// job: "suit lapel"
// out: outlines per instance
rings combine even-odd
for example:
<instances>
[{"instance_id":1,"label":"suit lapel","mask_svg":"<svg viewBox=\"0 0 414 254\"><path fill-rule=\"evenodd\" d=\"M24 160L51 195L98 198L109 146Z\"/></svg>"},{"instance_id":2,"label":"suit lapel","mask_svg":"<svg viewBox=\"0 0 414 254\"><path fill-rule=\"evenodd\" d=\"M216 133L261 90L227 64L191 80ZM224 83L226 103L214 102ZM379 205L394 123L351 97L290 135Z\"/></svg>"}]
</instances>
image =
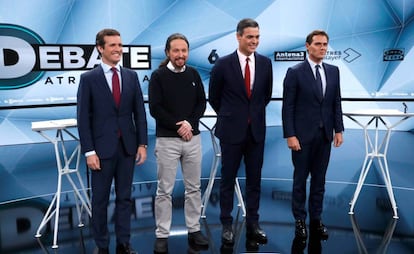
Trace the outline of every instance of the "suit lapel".
<instances>
[{"instance_id":1,"label":"suit lapel","mask_svg":"<svg viewBox=\"0 0 414 254\"><path fill-rule=\"evenodd\" d=\"M330 88L331 88L329 84L331 83L330 80L330 70L328 65L322 64L322 65L324 69L326 81L326 85L325 90L324 99L328 97L327 96L331 95L330 94Z\"/></svg>"},{"instance_id":2,"label":"suit lapel","mask_svg":"<svg viewBox=\"0 0 414 254\"><path fill-rule=\"evenodd\" d=\"M100 64L97 70L98 71L97 76L97 81L96 83L100 85L99 89L104 92L104 96L108 97L108 101L111 101L113 105L113 106L116 110L116 107L112 92L106 79L105 76L103 69L101 65ZM121 93L121 103L122 101L122 91Z\"/></svg>"},{"instance_id":3,"label":"suit lapel","mask_svg":"<svg viewBox=\"0 0 414 254\"><path fill-rule=\"evenodd\" d=\"M244 81L243 73L242 72L239 59L237 53L237 51L236 50L233 54L232 61L232 69L233 69L232 73L237 73L239 74L234 77L235 78L235 82L233 83L238 87L236 88L240 89L245 95L247 99L247 93Z\"/></svg>"},{"instance_id":4,"label":"suit lapel","mask_svg":"<svg viewBox=\"0 0 414 254\"><path fill-rule=\"evenodd\" d=\"M262 65L262 58L258 56L257 55L255 51L254 55L255 61L255 74L253 82L253 85L251 93L251 97L253 97L255 93L255 92L258 88L257 89L257 85L263 84L258 79L264 76L264 75L261 74L261 70L262 71L265 69L258 67L260 68L256 68L259 66L264 66L264 64Z\"/></svg>"},{"instance_id":5,"label":"suit lapel","mask_svg":"<svg viewBox=\"0 0 414 254\"><path fill-rule=\"evenodd\" d=\"M121 95L120 103L119 107L121 108L123 104L123 100L124 101L126 100L125 96L129 94L128 92L128 88L129 88L127 84L129 83L127 72L126 73L122 67L120 68L121 76L121 82L122 86L121 91Z\"/></svg>"}]
</instances>

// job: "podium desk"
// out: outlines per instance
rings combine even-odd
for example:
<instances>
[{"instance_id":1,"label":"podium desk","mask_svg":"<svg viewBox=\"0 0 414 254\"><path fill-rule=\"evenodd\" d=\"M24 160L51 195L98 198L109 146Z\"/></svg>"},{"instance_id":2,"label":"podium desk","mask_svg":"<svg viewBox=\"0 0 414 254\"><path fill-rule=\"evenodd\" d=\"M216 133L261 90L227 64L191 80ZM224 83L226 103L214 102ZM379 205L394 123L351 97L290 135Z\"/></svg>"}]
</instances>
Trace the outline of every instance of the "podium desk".
<instances>
[{"instance_id":1,"label":"podium desk","mask_svg":"<svg viewBox=\"0 0 414 254\"><path fill-rule=\"evenodd\" d=\"M211 193L214 183L217 171L221 158L221 153L219 145L216 138L214 134L215 126L216 115L213 113L208 113L203 116L200 120L201 125L203 125L209 132L212 144L214 155L210 171L209 181L205 191L202 197L202 207L201 218L206 218L205 214L210 197ZM238 205L242 210L242 214L243 218L246 214L246 211L244 202L239 183L238 179L236 176L235 187L235 193L238 201ZM214 124L208 123L208 120L211 120L214 119Z\"/></svg>"},{"instance_id":2,"label":"podium desk","mask_svg":"<svg viewBox=\"0 0 414 254\"><path fill-rule=\"evenodd\" d=\"M414 116L414 113L405 113L398 110L386 109L367 109L365 110L360 110L348 113L344 113L344 115L361 127L363 127L365 144L365 157L360 174L356 189L350 204L349 214L354 214L354 207L370 168L374 160L377 159L380 169L387 191L393 211L393 218L398 218L397 207L393 191L387 159L387 152L392 130L397 126L409 118ZM386 129L385 134L380 142L379 129L381 123ZM389 118L398 119L393 123L387 123L383 118ZM366 118L366 122L362 120Z\"/></svg>"},{"instance_id":3,"label":"podium desk","mask_svg":"<svg viewBox=\"0 0 414 254\"><path fill-rule=\"evenodd\" d=\"M74 150L69 155L65 143L65 138L69 136L75 140L79 141L78 137L72 133L70 129L76 127L77 123L76 119L63 119L57 120L32 122L32 130L38 133L51 143L53 143L58 172L57 187L56 192L37 230L35 237L40 238L42 230L52 218L54 215L54 229L53 244L52 248L58 248L57 239L59 220L60 201L62 182L62 177L66 176L73 189L75 198L77 214L79 222L78 226L81 227L83 226L81 213L85 210L91 217L91 204L79 172L80 150L80 144L79 142ZM72 175L76 175L77 181L72 180ZM56 134L53 136L49 135L51 132Z\"/></svg>"}]
</instances>

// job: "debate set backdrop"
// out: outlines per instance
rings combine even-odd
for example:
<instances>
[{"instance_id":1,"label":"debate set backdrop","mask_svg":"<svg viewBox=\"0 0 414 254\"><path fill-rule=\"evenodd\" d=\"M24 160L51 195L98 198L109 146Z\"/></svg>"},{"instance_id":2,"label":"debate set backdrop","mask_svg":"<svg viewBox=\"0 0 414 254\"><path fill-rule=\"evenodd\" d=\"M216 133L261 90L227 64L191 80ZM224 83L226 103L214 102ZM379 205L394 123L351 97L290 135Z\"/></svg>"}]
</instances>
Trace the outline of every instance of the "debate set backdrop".
<instances>
[{"instance_id":1,"label":"debate set backdrop","mask_svg":"<svg viewBox=\"0 0 414 254\"><path fill-rule=\"evenodd\" d=\"M179 32L188 37L190 44L189 64L195 66L200 72L207 92L210 71L216 59L235 50L237 46L235 28L239 20L246 17L254 18L259 22L261 35L258 51L272 59L274 75L273 97L277 100L282 97L282 82L287 68L306 58L305 37L313 29L325 29L330 35L329 50L325 61L340 66L343 98L381 99L390 98L406 100L414 98L414 76L410 67L414 66L413 48L414 40L414 2L407 0L314 0L310 1L296 0L247 0L233 1L211 0L164 0L160 1L130 0L117 1L107 0L59 0L0 0L0 110L0 145L42 141L41 137L30 130L30 122L45 119L70 118L75 116L74 107L48 108L49 105L60 105L75 104L80 74L94 66L99 60L94 44L95 36L100 29L109 27L120 30L124 45L123 65L135 69L139 75L142 88L146 96L151 73L164 58L165 39L172 33ZM43 108L25 109L33 105L46 105L48 109ZM270 109L280 115L280 103ZM278 125L281 121L271 121L268 123Z\"/></svg>"},{"instance_id":2,"label":"debate set backdrop","mask_svg":"<svg viewBox=\"0 0 414 254\"><path fill-rule=\"evenodd\" d=\"M121 32L124 48L123 65L136 70L146 99L150 75L164 58L165 39L172 33L179 32L187 36L190 43L189 64L199 70L207 92L210 71L217 58L232 52L237 48L235 29L239 20L246 17L253 18L259 22L261 35L258 51L272 59L274 76L273 102L269 105L267 123L269 127L265 157L264 178L291 179L291 163L288 150L280 130L282 84L287 68L306 58L305 37L313 29L325 29L330 35L329 51L325 60L340 67L344 111L362 108L389 108L403 110L405 105L411 113L414 108L414 49L414 1L408 0L237 0L152 0L0 0L0 187L1 218L5 218L0 229L0 246L11 248L20 244L32 243L34 231L39 223L56 187L54 182L56 171L52 146L41 136L31 130L31 122L76 117L76 95L80 75L99 62L94 43L96 33L103 28L115 28ZM357 182L364 153L360 126L357 131L346 131L346 141L340 150L334 149L332 159L334 170L329 170L328 181L351 183ZM396 184L404 187L412 185L412 159L407 154L411 149L411 132L403 132L393 138L390 150L394 159L389 162L400 167L393 176ZM155 179L156 164L152 151L147 161L135 176L134 197L137 203L147 204L155 192L156 182L145 183ZM291 221L287 197L290 191L290 181L281 181L275 193L271 181L264 179L264 197L286 201L285 211L281 212L280 221ZM330 184L327 204L340 214L348 208L349 197L344 195L344 188L355 188L346 184ZM208 179L212 154L209 134L203 131L203 178ZM375 193L364 197L367 205L389 204L385 195ZM407 203L399 202L400 220L411 222L412 213ZM32 223L30 228L17 229L16 218L24 218ZM153 119L148 114L150 141L153 145L155 127ZM8 202L38 196L31 205ZM411 119L398 127L407 131L414 129L414 123ZM373 174L369 180L374 183L382 183L379 174ZM398 198L408 201L410 193L399 191ZM413 223L406 223L402 233L412 232ZM72 196L65 194L65 205L72 201ZM346 130L354 126L345 118ZM217 206L211 205L209 211L217 211ZM377 218L366 213L366 220ZM372 228L376 229L378 222L372 221ZM262 213L275 213L271 208Z\"/></svg>"}]
</instances>

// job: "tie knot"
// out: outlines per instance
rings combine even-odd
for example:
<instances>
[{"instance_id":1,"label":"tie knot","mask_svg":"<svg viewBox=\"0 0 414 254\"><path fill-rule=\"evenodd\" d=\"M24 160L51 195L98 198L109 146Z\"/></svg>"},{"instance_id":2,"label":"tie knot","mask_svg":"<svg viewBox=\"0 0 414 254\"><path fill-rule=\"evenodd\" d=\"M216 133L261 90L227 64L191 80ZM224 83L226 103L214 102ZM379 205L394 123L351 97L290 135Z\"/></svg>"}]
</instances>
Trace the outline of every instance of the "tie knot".
<instances>
[{"instance_id":1,"label":"tie knot","mask_svg":"<svg viewBox=\"0 0 414 254\"><path fill-rule=\"evenodd\" d=\"M111 68L112 72L116 73L117 72L117 68L115 67L113 67Z\"/></svg>"},{"instance_id":2,"label":"tie knot","mask_svg":"<svg viewBox=\"0 0 414 254\"><path fill-rule=\"evenodd\" d=\"M321 67L318 63L318 65L316 65L316 69L319 69Z\"/></svg>"},{"instance_id":3,"label":"tie knot","mask_svg":"<svg viewBox=\"0 0 414 254\"><path fill-rule=\"evenodd\" d=\"M249 62L250 60L250 58L248 57L246 57L246 62Z\"/></svg>"}]
</instances>

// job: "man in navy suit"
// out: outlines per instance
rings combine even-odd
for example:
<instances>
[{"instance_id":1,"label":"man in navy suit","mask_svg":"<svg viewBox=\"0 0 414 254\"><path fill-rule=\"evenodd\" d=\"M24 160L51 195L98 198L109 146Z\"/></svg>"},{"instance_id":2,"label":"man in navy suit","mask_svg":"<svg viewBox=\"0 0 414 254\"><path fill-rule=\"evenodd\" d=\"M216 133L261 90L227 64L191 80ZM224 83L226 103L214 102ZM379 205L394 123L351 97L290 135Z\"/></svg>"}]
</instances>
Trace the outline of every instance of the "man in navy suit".
<instances>
[{"instance_id":1,"label":"man in navy suit","mask_svg":"<svg viewBox=\"0 0 414 254\"><path fill-rule=\"evenodd\" d=\"M326 32L319 30L315 30L306 37L306 47L309 56L306 60L288 69L283 84L283 96L282 117L284 137L287 141L288 146L291 150L294 169L292 197L292 210L295 221L295 236L302 239L307 239L307 230L305 222L307 215L305 206L306 200L306 182L309 175L311 175L308 207L310 223L310 232L324 240L328 239L328 232L321 220L325 187L325 178L331 151L331 143L338 148L343 142L342 131L344 131L341 104L339 68L322 62L327 50L329 38Z\"/></svg>"},{"instance_id":2,"label":"man in navy suit","mask_svg":"<svg viewBox=\"0 0 414 254\"><path fill-rule=\"evenodd\" d=\"M226 56L219 58L211 72L209 87L209 102L217 115L215 134L220 141L222 160L220 190L220 219L223 226L222 235L222 243L228 245L234 245L234 235L232 229L233 219L231 213L233 208L235 179L242 159L244 160L246 175L246 233L248 238L256 240L260 243L267 243L267 237L265 233L259 226L259 216L258 212L261 188L261 176L263 161L266 121L265 120L265 109L271 98L273 81L271 59L257 53L256 49L259 43L259 26L257 22L251 19L243 19L238 23L236 34L239 46L235 52Z\"/></svg>"},{"instance_id":3,"label":"man in navy suit","mask_svg":"<svg viewBox=\"0 0 414 254\"><path fill-rule=\"evenodd\" d=\"M77 98L77 120L82 152L85 153L87 165L91 169L92 209L91 229L97 246L96 253L108 253L109 237L107 222L107 211L112 181L113 179L116 196L114 219L117 245L115 253L135 253L130 246L130 221L132 210L131 189L135 164L140 165L146 160L147 154L146 150L147 144L147 122L142 93L136 72L119 66L122 55L122 44L119 31L111 29L104 29L96 34L96 46L101 56L102 63L90 71L81 75ZM118 97L114 94L118 91Z\"/></svg>"}]
</instances>

